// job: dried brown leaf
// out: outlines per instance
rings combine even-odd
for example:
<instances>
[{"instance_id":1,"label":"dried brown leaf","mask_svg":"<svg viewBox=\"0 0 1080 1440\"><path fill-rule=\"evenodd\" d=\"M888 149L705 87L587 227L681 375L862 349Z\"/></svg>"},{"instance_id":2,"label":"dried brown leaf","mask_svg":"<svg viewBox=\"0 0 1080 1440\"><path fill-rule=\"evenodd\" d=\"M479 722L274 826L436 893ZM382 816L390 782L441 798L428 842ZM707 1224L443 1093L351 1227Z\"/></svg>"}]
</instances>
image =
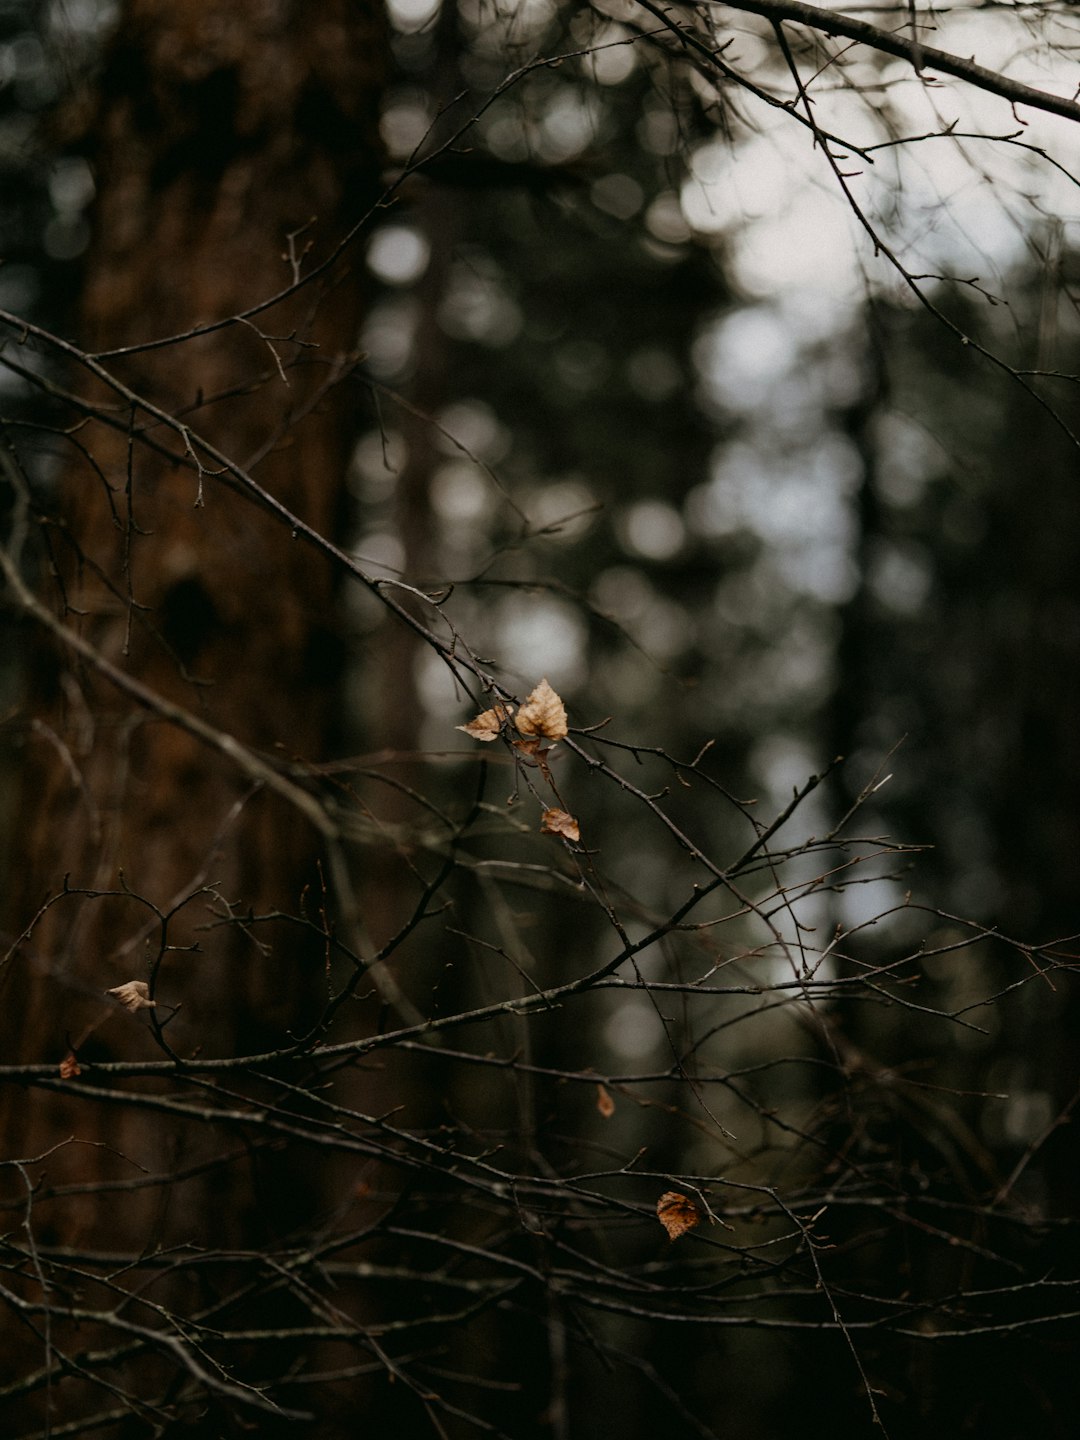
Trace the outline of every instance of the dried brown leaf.
<instances>
[{"instance_id":1,"label":"dried brown leaf","mask_svg":"<svg viewBox=\"0 0 1080 1440\"><path fill-rule=\"evenodd\" d=\"M511 740L512 747L521 754L530 757L537 757L540 753L543 743L542 737L523 737L519 736Z\"/></svg>"},{"instance_id":2,"label":"dried brown leaf","mask_svg":"<svg viewBox=\"0 0 1080 1440\"><path fill-rule=\"evenodd\" d=\"M664 1193L657 1202L657 1215L672 1242L700 1223L701 1217L696 1205L687 1197L679 1192L670 1191Z\"/></svg>"},{"instance_id":3,"label":"dried brown leaf","mask_svg":"<svg viewBox=\"0 0 1080 1440\"><path fill-rule=\"evenodd\" d=\"M106 992L115 997L120 1004L133 1013L145 1008L153 1008L157 1002L149 998L149 987L146 982L132 980L110 989Z\"/></svg>"},{"instance_id":4,"label":"dried brown leaf","mask_svg":"<svg viewBox=\"0 0 1080 1440\"><path fill-rule=\"evenodd\" d=\"M597 1109L603 1118L608 1119L615 1113L615 1103L610 1093L602 1083L597 1084Z\"/></svg>"},{"instance_id":5,"label":"dried brown leaf","mask_svg":"<svg viewBox=\"0 0 1080 1440\"><path fill-rule=\"evenodd\" d=\"M479 741L489 742L498 738L503 724L510 718L510 708L498 705L481 713L468 723L455 727Z\"/></svg>"},{"instance_id":6,"label":"dried brown leaf","mask_svg":"<svg viewBox=\"0 0 1080 1440\"><path fill-rule=\"evenodd\" d=\"M59 1069L60 1077L66 1080L77 1077L81 1074L81 1070L74 1052L69 1051L60 1064Z\"/></svg>"},{"instance_id":7,"label":"dried brown leaf","mask_svg":"<svg viewBox=\"0 0 1080 1440\"><path fill-rule=\"evenodd\" d=\"M580 841L580 831L578 821L566 811L556 808L549 808L543 812L540 828L542 833L556 834L575 842Z\"/></svg>"},{"instance_id":8,"label":"dried brown leaf","mask_svg":"<svg viewBox=\"0 0 1080 1440\"><path fill-rule=\"evenodd\" d=\"M553 740L565 738L568 732L567 715L561 699L545 678L532 691L518 712L515 723L519 733L528 736L537 735Z\"/></svg>"}]
</instances>

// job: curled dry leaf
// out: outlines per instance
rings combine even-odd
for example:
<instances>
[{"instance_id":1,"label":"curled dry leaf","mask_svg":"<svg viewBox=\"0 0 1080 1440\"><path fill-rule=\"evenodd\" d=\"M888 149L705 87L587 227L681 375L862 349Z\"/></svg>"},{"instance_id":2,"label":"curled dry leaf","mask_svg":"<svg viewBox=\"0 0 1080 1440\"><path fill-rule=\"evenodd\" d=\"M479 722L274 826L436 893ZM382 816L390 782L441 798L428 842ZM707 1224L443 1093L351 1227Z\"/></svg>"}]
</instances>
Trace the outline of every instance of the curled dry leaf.
<instances>
[{"instance_id":1,"label":"curled dry leaf","mask_svg":"<svg viewBox=\"0 0 1080 1440\"><path fill-rule=\"evenodd\" d=\"M69 1051L60 1064L59 1069L60 1077L66 1080L74 1078L81 1074L81 1070L74 1052Z\"/></svg>"},{"instance_id":2,"label":"curled dry leaf","mask_svg":"<svg viewBox=\"0 0 1080 1440\"><path fill-rule=\"evenodd\" d=\"M132 1013L145 1008L153 1008L156 1002L149 998L149 987L146 982L132 980L110 989L107 993L115 997L120 1004Z\"/></svg>"},{"instance_id":3,"label":"curled dry leaf","mask_svg":"<svg viewBox=\"0 0 1080 1440\"><path fill-rule=\"evenodd\" d=\"M597 1084L597 1109L603 1118L608 1119L615 1113L615 1103L610 1093L602 1083Z\"/></svg>"},{"instance_id":4,"label":"curled dry leaf","mask_svg":"<svg viewBox=\"0 0 1080 1440\"><path fill-rule=\"evenodd\" d=\"M701 1216L695 1204L688 1197L678 1192L670 1191L664 1193L657 1202L657 1215L672 1242L700 1223Z\"/></svg>"},{"instance_id":5,"label":"curled dry leaf","mask_svg":"<svg viewBox=\"0 0 1080 1440\"><path fill-rule=\"evenodd\" d=\"M566 811L556 808L544 810L540 827L542 833L556 834L575 842L580 841L580 832L579 825L576 819Z\"/></svg>"},{"instance_id":6,"label":"curled dry leaf","mask_svg":"<svg viewBox=\"0 0 1080 1440\"><path fill-rule=\"evenodd\" d=\"M567 715L561 699L545 678L532 691L518 712L515 723L519 733L528 736L538 735L551 740L564 739L568 732Z\"/></svg>"},{"instance_id":7,"label":"curled dry leaf","mask_svg":"<svg viewBox=\"0 0 1080 1440\"><path fill-rule=\"evenodd\" d=\"M481 713L468 723L455 727L479 741L489 742L498 738L503 724L509 720L511 712L509 707L498 705Z\"/></svg>"}]
</instances>

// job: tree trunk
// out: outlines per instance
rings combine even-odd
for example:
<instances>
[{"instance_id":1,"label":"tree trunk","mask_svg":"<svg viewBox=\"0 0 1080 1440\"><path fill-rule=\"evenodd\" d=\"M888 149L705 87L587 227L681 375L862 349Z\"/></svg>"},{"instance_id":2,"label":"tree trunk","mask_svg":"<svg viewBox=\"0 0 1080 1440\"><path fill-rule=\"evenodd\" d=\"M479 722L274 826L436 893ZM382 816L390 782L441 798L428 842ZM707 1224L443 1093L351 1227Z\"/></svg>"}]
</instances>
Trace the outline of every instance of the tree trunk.
<instances>
[{"instance_id":1,"label":"tree trunk","mask_svg":"<svg viewBox=\"0 0 1080 1440\"><path fill-rule=\"evenodd\" d=\"M337 245L374 200L380 165L377 110L387 50L376 0L127 0L105 65L91 131L98 186L96 230L85 279L78 343L142 399L191 427L192 442L80 370L69 381L99 412L72 431L43 528L51 560L46 599L63 624L134 680L296 775L327 754L336 666L332 566L221 476L192 469L200 438L235 462L300 519L331 538L337 530L357 399L350 385L360 313L352 250L333 260ZM90 662L44 648L40 635L20 827L24 856L14 929L29 926L3 977L4 1060L60 1064L69 1051L81 1062L164 1056L150 1014L176 1056L229 1055L278 1043L317 1015L324 956L306 937L321 908L318 837L284 801L257 787L218 750L128 698ZM242 1180L216 1160L245 1146L219 1127L176 1121L115 1101L93 1104L94 1086L58 1084L5 1096L5 1156L36 1157L8 1195L39 1185L29 1224L47 1268L50 1246L137 1257L160 1245L251 1245L296 1220L306 1204L288 1175L269 1201L250 1146ZM128 980L149 982L156 1008L130 1014L105 993ZM286 297L247 319L154 348L137 348L241 313L286 290ZM27 1304L43 1299L37 1279L18 1292ZM196 1171L184 1184L144 1182Z\"/></svg>"}]
</instances>

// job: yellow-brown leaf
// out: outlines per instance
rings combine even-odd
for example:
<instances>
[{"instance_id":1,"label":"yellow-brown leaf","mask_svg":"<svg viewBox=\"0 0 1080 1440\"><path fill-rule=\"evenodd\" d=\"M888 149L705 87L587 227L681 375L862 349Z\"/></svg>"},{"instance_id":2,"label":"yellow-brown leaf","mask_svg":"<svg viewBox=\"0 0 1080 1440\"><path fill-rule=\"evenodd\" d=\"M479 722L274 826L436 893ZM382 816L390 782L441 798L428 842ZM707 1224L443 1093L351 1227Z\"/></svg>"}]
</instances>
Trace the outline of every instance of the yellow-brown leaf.
<instances>
[{"instance_id":1,"label":"yellow-brown leaf","mask_svg":"<svg viewBox=\"0 0 1080 1440\"><path fill-rule=\"evenodd\" d=\"M615 1113L615 1103L610 1093L602 1083L597 1084L597 1110L603 1118L608 1119Z\"/></svg>"},{"instance_id":2,"label":"yellow-brown leaf","mask_svg":"<svg viewBox=\"0 0 1080 1440\"><path fill-rule=\"evenodd\" d=\"M657 1214L670 1239L674 1241L699 1224L701 1219L698 1209L690 1199L681 1193L671 1191L663 1194L657 1203Z\"/></svg>"},{"instance_id":3,"label":"yellow-brown leaf","mask_svg":"<svg viewBox=\"0 0 1080 1440\"><path fill-rule=\"evenodd\" d=\"M468 723L455 727L479 741L489 742L498 738L503 724L509 719L510 711L507 707L496 706L481 713Z\"/></svg>"},{"instance_id":4,"label":"yellow-brown leaf","mask_svg":"<svg viewBox=\"0 0 1080 1440\"><path fill-rule=\"evenodd\" d=\"M60 1064L59 1069L60 1077L66 1080L74 1078L81 1074L81 1068L74 1053L69 1051Z\"/></svg>"},{"instance_id":5,"label":"yellow-brown leaf","mask_svg":"<svg viewBox=\"0 0 1080 1440\"><path fill-rule=\"evenodd\" d=\"M575 842L580 841L580 830L577 820L566 811L556 808L549 808L543 812L541 827L541 833L556 834Z\"/></svg>"},{"instance_id":6,"label":"yellow-brown leaf","mask_svg":"<svg viewBox=\"0 0 1080 1440\"><path fill-rule=\"evenodd\" d=\"M154 1008L156 1002L149 997L149 987L147 982L133 980L111 988L107 993L115 997L120 1004L132 1013L145 1008Z\"/></svg>"},{"instance_id":7,"label":"yellow-brown leaf","mask_svg":"<svg viewBox=\"0 0 1080 1440\"><path fill-rule=\"evenodd\" d=\"M519 711L515 723L519 732L527 736L537 735L553 740L563 739L568 733L567 715L561 699L545 678L532 691Z\"/></svg>"},{"instance_id":8,"label":"yellow-brown leaf","mask_svg":"<svg viewBox=\"0 0 1080 1440\"><path fill-rule=\"evenodd\" d=\"M521 754L534 759L539 756L542 744L541 737L518 737L511 740L512 747Z\"/></svg>"}]
</instances>

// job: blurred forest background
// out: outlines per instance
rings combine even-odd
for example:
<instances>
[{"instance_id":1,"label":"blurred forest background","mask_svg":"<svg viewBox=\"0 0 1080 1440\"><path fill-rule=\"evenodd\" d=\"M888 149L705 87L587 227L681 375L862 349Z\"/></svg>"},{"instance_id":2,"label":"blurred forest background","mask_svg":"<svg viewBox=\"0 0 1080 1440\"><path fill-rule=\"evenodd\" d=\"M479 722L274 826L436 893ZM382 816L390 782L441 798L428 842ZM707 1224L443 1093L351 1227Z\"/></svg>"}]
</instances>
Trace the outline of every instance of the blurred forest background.
<instances>
[{"instance_id":1,"label":"blurred forest background","mask_svg":"<svg viewBox=\"0 0 1080 1440\"><path fill-rule=\"evenodd\" d=\"M206 61L189 94L162 100L168 9L145 0L6 0L0 7L0 387L7 584L0 654L4 1151L5 1435L346 1435L369 1423L414 1435L599 1436L1068 1436L1080 1395L1080 1153L1071 1119L1080 1096L1080 540L1076 126L878 49L736 8L513 0L390 0L382 34L374 4L175 4ZM276 134L215 81L288 11L283 40L363 12L364 63L331 84L368 86L354 111L296 82L296 123L312 127L312 194L335 196L336 222L277 224L242 287L213 292L214 184L206 156L235 121L238 155ZM36 603L154 693L125 699L174 725L173 704L204 720L216 771L183 754L165 811L127 843L148 868L94 866L64 807L114 785L133 722L110 709L86 758L57 718L117 687L33 608ZM918 7L917 39L1065 96L1075 90L1076 22L1067 5ZM164 227L118 309L100 277L122 265L129 136L173 102L185 143L150 156L162 215L190 171L191 253L170 264ZM247 473L303 520L230 611L226 584L244 566ZM571 733L538 757L503 711L488 744L456 729L490 706L520 705L544 677L565 703ZM343 456L340 487L307 511L272 465L325 442ZM219 525L217 584L153 548L173 522L155 497L177 483L176 534ZM308 274L295 309L114 362L113 352L227 318ZM111 562L78 529L96 475L111 486ZM272 388L330 344L350 353L313 391ZM843 11L906 37L907 6ZM104 993L132 979L156 1002L129 1014ZM145 859L195 826L160 882ZM541 812L573 814L581 839L539 832ZM337 547L296 561L307 523ZM165 748L129 762L135 778L173 764ZM216 370L214 345L245 345L236 373ZM228 935L229 987L205 980Z\"/></svg>"}]
</instances>

